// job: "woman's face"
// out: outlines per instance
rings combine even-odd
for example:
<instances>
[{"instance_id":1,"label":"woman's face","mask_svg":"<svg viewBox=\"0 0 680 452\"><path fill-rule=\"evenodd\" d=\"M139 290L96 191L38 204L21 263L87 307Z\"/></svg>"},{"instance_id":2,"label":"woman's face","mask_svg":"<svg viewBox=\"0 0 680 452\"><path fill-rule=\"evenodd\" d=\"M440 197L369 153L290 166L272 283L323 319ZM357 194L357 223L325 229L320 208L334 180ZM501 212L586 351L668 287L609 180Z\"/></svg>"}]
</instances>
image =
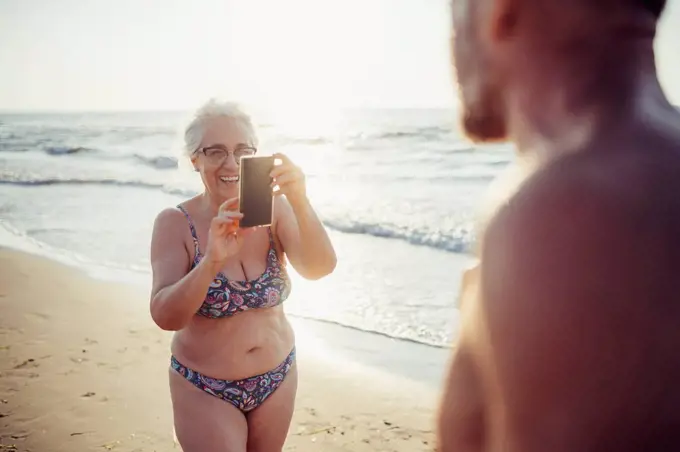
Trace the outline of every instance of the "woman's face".
<instances>
[{"instance_id":1,"label":"woman's face","mask_svg":"<svg viewBox=\"0 0 680 452\"><path fill-rule=\"evenodd\" d=\"M239 172L239 160L242 155L251 155L255 153L251 138L247 133L245 128L239 122L229 118L218 117L211 119L206 123L202 142L199 148L193 155L191 160L195 168L199 171L207 193L220 202L238 196Z\"/></svg>"}]
</instances>

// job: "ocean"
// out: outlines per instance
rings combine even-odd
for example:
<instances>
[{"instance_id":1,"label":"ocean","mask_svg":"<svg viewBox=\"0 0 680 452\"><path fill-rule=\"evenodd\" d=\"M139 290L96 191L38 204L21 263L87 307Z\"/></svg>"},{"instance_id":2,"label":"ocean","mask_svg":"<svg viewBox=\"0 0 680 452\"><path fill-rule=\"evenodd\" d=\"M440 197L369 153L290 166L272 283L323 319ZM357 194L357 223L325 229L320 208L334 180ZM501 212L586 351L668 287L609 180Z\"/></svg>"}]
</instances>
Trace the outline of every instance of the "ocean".
<instances>
[{"instance_id":1,"label":"ocean","mask_svg":"<svg viewBox=\"0 0 680 452\"><path fill-rule=\"evenodd\" d=\"M293 293L284 306L289 315L445 348L457 334L457 288L462 269L471 262L476 212L489 183L514 159L509 146L475 147L461 138L453 110L391 110L355 110L303 118L269 115L256 116L260 138L260 153L284 152L306 172L309 197L329 231L338 255L337 270L321 281L305 281L293 272ZM153 220L158 212L200 192L200 180L179 156L181 129L187 112L130 112L120 113L0 114L0 244L30 250L77 266L98 277L145 285L150 283L148 252Z\"/></svg>"}]
</instances>

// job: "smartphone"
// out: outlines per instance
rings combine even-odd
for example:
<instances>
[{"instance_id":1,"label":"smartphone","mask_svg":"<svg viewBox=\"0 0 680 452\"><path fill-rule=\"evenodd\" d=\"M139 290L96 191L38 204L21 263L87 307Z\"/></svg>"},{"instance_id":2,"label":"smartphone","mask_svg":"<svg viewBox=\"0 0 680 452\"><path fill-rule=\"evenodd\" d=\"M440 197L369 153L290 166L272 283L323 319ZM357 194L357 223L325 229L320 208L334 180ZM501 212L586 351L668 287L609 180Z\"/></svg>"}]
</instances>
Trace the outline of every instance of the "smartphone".
<instances>
[{"instance_id":1,"label":"smartphone","mask_svg":"<svg viewBox=\"0 0 680 452\"><path fill-rule=\"evenodd\" d=\"M245 156L240 159L239 178L239 212L244 215L240 222L240 228L271 226L273 219L273 194L271 184L272 180L270 174L274 167L275 161L274 156Z\"/></svg>"}]
</instances>

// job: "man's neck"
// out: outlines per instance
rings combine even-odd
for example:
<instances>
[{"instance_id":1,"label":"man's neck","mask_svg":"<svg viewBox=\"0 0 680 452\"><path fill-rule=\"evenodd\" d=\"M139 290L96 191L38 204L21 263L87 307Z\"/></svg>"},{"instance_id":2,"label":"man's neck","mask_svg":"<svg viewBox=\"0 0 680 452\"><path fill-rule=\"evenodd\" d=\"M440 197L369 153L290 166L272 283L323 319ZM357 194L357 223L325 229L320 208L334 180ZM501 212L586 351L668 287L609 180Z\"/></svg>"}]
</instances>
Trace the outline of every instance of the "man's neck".
<instances>
[{"instance_id":1,"label":"man's neck","mask_svg":"<svg viewBox=\"0 0 680 452\"><path fill-rule=\"evenodd\" d=\"M518 81L511 93L509 102L510 136L517 145L520 154L543 159L592 147L594 143L605 140L614 133L621 133L629 123L639 117L640 109L644 109L646 103L666 101L656 77L652 39L630 42L612 42L599 48L582 48L571 51L551 54L544 52L541 58L537 58L518 69L513 78Z\"/></svg>"}]
</instances>

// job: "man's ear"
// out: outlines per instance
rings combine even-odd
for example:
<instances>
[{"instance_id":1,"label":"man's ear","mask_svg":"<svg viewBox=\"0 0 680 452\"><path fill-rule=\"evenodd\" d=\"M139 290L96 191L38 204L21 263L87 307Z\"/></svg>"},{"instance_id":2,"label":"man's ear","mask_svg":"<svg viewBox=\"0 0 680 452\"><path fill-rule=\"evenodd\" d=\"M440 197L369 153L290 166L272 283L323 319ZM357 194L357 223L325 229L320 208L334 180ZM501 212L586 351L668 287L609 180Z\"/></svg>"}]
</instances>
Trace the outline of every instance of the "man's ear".
<instances>
[{"instance_id":1,"label":"man's ear","mask_svg":"<svg viewBox=\"0 0 680 452\"><path fill-rule=\"evenodd\" d=\"M488 35L492 41L506 41L511 39L516 35L516 31L519 21L520 3L527 0L491 0L488 28Z\"/></svg>"}]
</instances>

